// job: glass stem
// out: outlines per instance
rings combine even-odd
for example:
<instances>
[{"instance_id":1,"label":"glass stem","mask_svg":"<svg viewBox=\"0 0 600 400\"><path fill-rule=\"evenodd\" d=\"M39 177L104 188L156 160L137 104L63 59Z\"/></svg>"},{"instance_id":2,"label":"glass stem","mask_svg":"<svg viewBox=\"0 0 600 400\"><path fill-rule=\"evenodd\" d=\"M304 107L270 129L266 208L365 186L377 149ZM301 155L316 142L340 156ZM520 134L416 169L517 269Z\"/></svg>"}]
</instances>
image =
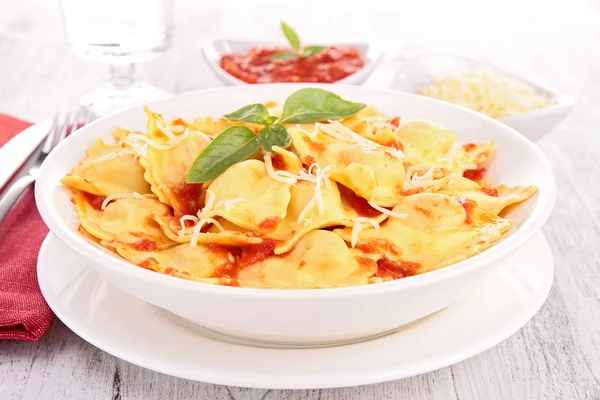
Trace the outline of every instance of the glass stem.
<instances>
[{"instance_id":1,"label":"glass stem","mask_svg":"<svg viewBox=\"0 0 600 400\"><path fill-rule=\"evenodd\" d=\"M114 88L119 89L125 89L130 88L135 85L136 81L135 74L135 64L130 63L128 64L110 64L110 82Z\"/></svg>"}]
</instances>

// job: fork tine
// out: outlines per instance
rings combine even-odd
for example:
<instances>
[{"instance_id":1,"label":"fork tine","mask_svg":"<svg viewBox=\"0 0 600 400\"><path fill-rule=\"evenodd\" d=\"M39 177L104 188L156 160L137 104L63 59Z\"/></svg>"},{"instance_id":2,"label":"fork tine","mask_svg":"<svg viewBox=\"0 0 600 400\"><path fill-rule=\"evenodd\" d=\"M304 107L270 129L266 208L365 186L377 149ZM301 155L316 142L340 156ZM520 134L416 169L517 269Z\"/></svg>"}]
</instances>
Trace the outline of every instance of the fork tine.
<instances>
[{"instance_id":1,"label":"fork tine","mask_svg":"<svg viewBox=\"0 0 600 400\"><path fill-rule=\"evenodd\" d=\"M67 112L62 119L62 121L57 136L57 140L55 144L56 145L57 144L64 139L69 131L72 121L72 114L68 112Z\"/></svg>"},{"instance_id":2,"label":"fork tine","mask_svg":"<svg viewBox=\"0 0 600 400\"><path fill-rule=\"evenodd\" d=\"M60 113L54 113L53 120L51 128L43 144L41 152L44 153L49 153L55 146L57 135L60 129L61 121L61 117Z\"/></svg>"}]
</instances>

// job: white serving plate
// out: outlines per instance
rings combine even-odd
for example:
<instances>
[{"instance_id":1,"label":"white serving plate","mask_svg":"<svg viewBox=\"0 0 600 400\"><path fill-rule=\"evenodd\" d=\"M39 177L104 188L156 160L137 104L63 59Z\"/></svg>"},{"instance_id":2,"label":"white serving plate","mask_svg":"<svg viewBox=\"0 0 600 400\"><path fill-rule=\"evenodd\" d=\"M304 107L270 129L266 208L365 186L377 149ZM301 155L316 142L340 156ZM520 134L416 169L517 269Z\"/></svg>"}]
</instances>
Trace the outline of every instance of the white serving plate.
<instances>
[{"instance_id":1,"label":"white serving plate","mask_svg":"<svg viewBox=\"0 0 600 400\"><path fill-rule=\"evenodd\" d=\"M258 46L285 46L286 44L280 41L266 41L241 39L213 38L205 41L203 45L203 53L207 62L215 74L220 78L222 82L228 85L248 85L248 83L238 79L221 68L220 63L221 57L226 54L248 50L253 47ZM335 83L357 85L363 83L372 73L378 64L383 54L381 50L367 43L353 42L355 43L331 43L329 44L344 47L352 46L361 52L366 60L366 65L361 69L355 73Z\"/></svg>"},{"instance_id":2,"label":"white serving plate","mask_svg":"<svg viewBox=\"0 0 600 400\"><path fill-rule=\"evenodd\" d=\"M552 99L555 104L529 112L499 119L502 122L513 128L531 140L536 141L552 131L573 109L574 102L571 97L553 89L496 67L490 64L470 58L456 55L440 54L431 53L417 56L406 60L397 72L392 85L392 89L417 94L422 87L432 83L432 78L456 71L487 66L493 68L502 74L532 86L538 92Z\"/></svg>"},{"instance_id":3,"label":"white serving plate","mask_svg":"<svg viewBox=\"0 0 600 400\"><path fill-rule=\"evenodd\" d=\"M199 114L219 116L250 103L272 101L281 103L294 91L307 87L321 87L333 90L344 98L369 104L390 115L400 115L403 120L426 119L454 130L464 142L496 141L497 151L487 177L493 182L501 182L511 185L537 184L540 193L507 214L514 222L514 229L508 237L482 253L452 266L428 273L381 284L343 288L312 290L270 290L218 286L189 281L159 274L131 264L80 235L76 214L70 200L70 192L60 184L60 179L83 157L85 149L92 145L98 136L110 142L112 129L119 126L134 130L146 129L146 115L141 108L134 108L94 121L57 146L44 163L36 187L36 201L42 217L53 233L69 247L82 256L101 274L116 286L138 298L215 331L260 342L305 346L348 342L378 336L446 307L474 289L482 278L529 240L542 226L550 214L556 197L555 179L549 163L539 149L521 135L504 124L478 113L443 102L405 93L369 89L357 86L288 84L249 85L201 91L177 96L151 104L153 109L168 116L192 117Z\"/></svg>"},{"instance_id":4,"label":"white serving plate","mask_svg":"<svg viewBox=\"0 0 600 400\"><path fill-rule=\"evenodd\" d=\"M264 348L203 330L190 323L119 290L89 265L89 261L73 252L50 233L45 240L38 259L38 278L43 295L55 314L74 332L98 348L127 361L149 369L183 378L210 383L246 387L282 389L311 389L362 385L409 377L445 367L475 355L495 345L515 332L531 318L544 302L552 284L554 266L550 248L540 231L517 252L481 280L475 289L453 305L387 336L350 345L309 349ZM394 307L387 310L394 314Z\"/></svg>"}]
</instances>

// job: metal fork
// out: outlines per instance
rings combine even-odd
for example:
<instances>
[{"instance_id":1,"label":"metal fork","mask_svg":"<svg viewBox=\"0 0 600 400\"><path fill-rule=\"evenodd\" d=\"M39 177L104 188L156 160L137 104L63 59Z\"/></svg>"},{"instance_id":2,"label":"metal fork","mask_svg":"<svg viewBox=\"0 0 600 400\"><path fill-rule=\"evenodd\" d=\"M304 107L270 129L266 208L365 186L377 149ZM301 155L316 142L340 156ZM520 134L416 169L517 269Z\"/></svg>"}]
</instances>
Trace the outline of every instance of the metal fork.
<instances>
[{"instance_id":1,"label":"metal fork","mask_svg":"<svg viewBox=\"0 0 600 400\"><path fill-rule=\"evenodd\" d=\"M4 191L0 196L0 225L2 223L15 204L30 185L34 183L38 176L42 163L59 142L63 140L69 132L72 134L81 126L89 122L91 116L81 108L79 111L72 113L56 113L53 118L52 126L44 141L36 148L24 163L15 177L7 186Z\"/></svg>"}]
</instances>

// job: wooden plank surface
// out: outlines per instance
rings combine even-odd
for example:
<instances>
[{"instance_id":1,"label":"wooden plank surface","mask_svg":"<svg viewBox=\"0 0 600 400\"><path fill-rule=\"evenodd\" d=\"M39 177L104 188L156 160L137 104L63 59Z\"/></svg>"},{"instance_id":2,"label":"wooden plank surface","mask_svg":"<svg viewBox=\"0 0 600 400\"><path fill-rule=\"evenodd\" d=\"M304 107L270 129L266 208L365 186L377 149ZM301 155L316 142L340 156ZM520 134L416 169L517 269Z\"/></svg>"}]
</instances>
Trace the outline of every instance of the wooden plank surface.
<instances>
[{"instance_id":1,"label":"wooden plank surface","mask_svg":"<svg viewBox=\"0 0 600 400\"><path fill-rule=\"evenodd\" d=\"M442 50L480 56L573 95L577 100L576 111L561 127L538 144L553 164L560 187L556 208L544 231L554 251L556 270L554 286L544 307L524 328L503 343L475 357L448 368L404 380L354 388L302 391L256 390L212 385L170 377L118 360L80 339L58 320L40 343L0 341L0 399L233 399L238 400L327 399L600 399L600 179L600 54L597 43L600 36L600 5L596 0L483 2L474 0L402 2L369 1L356 12L339 0L321 1L312 0L294 5L268 0L259 0L246 4L228 0L182 0L177 3L175 45L161 58L140 66L140 76L159 87L175 93L219 85L205 65L200 52L202 40L210 36L233 36L267 38L277 35L277 21L282 17L296 27L308 41L329 40L365 40L380 44L392 52L386 63L391 68L402 57L421 50ZM102 83L106 77L106 67L76 59L64 43L57 2L0 0L0 111L32 120L47 118L58 109L72 109L81 95ZM336 18L329 17L336 10Z\"/></svg>"}]
</instances>

